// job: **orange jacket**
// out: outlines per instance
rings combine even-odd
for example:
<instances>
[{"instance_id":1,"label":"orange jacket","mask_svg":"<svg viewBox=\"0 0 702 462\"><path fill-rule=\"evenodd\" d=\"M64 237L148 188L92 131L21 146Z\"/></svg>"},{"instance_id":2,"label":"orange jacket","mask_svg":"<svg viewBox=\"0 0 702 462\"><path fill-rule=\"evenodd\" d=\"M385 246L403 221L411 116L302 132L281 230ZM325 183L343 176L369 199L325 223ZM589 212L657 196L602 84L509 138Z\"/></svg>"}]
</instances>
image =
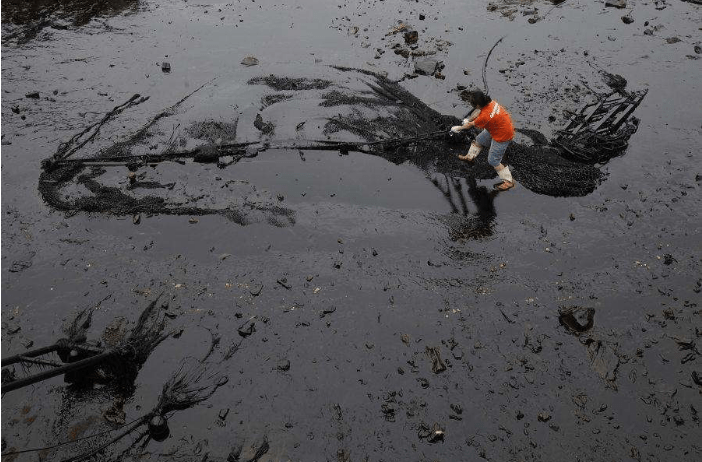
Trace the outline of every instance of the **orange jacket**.
<instances>
[{"instance_id":1,"label":"orange jacket","mask_svg":"<svg viewBox=\"0 0 702 462\"><path fill-rule=\"evenodd\" d=\"M515 134L513 125L509 114L504 107L500 106L496 101L491 101L488 105L482 108L479 115L474 121L476 127L486 129L494 140L499 142L511 141Z\"/></svg>"}]
</instances>

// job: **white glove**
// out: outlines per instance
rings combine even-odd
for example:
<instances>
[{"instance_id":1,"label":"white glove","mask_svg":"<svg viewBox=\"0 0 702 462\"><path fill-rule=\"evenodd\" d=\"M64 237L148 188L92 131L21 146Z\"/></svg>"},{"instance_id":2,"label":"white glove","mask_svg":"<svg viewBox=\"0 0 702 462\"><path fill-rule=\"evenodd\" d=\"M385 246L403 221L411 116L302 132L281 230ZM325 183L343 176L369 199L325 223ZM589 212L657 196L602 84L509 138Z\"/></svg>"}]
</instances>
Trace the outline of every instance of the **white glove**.
<instances>
[{"instance_id":1,"label":"white glove","mask_svg":"<svg viewBox=\"0 0 702 462\"><path fill-rule=\"evenodd\" d=\"M451 132L455 133L459 133L462 129L464 127L460 126L452 126L451 128Z\"/></svg>"}]
</instances>

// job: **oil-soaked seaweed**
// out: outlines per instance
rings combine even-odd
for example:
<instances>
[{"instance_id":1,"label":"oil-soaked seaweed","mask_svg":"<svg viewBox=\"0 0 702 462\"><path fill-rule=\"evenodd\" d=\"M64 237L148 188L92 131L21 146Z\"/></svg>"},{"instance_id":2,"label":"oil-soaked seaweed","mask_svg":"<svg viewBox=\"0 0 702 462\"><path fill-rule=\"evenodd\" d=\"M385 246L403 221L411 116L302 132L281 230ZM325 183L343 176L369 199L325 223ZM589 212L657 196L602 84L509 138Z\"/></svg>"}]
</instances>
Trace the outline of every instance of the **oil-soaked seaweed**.
<instances>
[{"instance_id":1,"label":"oil-soaked seaweed","mask_svg":"<svg viewBox=\"0 0 702 462\"><path fill-rule=\"evenodd\" d=\"M295 224L294 211L271 203L246 203L218 208L196 205L189 196L177 198L172 183L164 184L154 181L132 182L126 187L105 184L101 179L106 170L94 166L114 164L127 166L132 171L167 160L215 163L222 168L271 149L296 149L338 150L342 153L354 150L378 156L397 164L411 162L431 175L463 179L471 184L478 180L495 178L496 172L487 162L487 148L470 164L458 159L478 131L474 129L458 135L450 134L448 129L459 122L455 116L441 114L432 109L399 84L372 72L340 67L324 68L329 78L310 78L270 75L252 78L248 82L254 91L263 86L283 93L264 94L255 101L264 105L251 120L240 120L244 113L228 121L209 118L190 121L180 130L181 103L196 94L201 87L160 113L131 135L90 153L90 146L101 131L108 131L101 121L91 132L71 139L76 146L62 144L56 154L45 161L38 187L44 200L55 209L67 212L107 213L117 215L155 214L176 215L222 215L240 226L262 220L279 227ZM593 192L605 176L597 164L572 160L560 147L535 130L521 129L521 133L531 139L532 145L512 141L503 161L511 166L515 179L530 191L551 196L583 196ZM136 95L129 102L115 108L113 116L103 118L105 124L113 123L117 115L146 100ZM256 126L258 140L237 142L237 127ZM91 194L68 198L63 190L70 185L79 186ZM155 195L135 196L128 193L138 189L165 190L165 197ZM308 104L317 101L317 114L296 110L301 103ZM310 116L322 122L317 133L310 133L307 122ZM213 101L214 95L198 96L202 105ZM284 139L285 132L297 134L293 143ZM468 187L468 198L478 194L479 189ZM489 233L490 226L480 225L481 234ZM77 152L83 152L79 159L66 159ZM277 142L271 138L274 133L283 140ZM307 139L301 138L301 130L308 134ZM627 128L627 138L634 132Z\"/></svg>"}]
</instances>

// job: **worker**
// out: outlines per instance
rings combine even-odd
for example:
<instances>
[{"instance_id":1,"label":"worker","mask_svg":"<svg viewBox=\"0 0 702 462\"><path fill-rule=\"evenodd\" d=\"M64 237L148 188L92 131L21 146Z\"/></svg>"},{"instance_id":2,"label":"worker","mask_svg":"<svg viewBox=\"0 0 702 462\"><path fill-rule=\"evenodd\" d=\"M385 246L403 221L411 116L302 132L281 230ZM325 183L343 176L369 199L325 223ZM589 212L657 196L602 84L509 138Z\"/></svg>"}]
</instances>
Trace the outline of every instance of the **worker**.
<instances>
[{"instance_id":1,"label":"worker","mask_svg":"<svg viewBox=\"0 0 702 462\"><path fill-rule=\"evenodd\" d=\"M488 163L493 166L502 182L495 184L494 188L499 191L505 191L513 188L515 184L509 168L501 163L504 154L515 133L511 119L506 109L480 90L476 90L469 94L468 102L477 109L468 118L463 120L463 125L453 126L450 131L457 133L475 126L483 130L472 143L467 154L458 156L461 160L473 162L483 147L489 146Z\"/></svg>"}]
</instances>

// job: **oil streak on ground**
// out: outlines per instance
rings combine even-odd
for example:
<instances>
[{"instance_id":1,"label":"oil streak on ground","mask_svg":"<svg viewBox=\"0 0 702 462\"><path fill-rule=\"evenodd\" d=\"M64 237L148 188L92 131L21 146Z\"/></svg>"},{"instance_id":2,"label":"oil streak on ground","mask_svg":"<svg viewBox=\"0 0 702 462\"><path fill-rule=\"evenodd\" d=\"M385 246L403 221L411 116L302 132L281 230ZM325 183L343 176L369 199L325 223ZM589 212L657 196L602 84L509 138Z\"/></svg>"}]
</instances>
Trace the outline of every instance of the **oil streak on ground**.
<instances>
[{"instance_id":1,"label":"oil streak on ground","mask_svg":"<svg viewBox=\"0 0 702 462\"><path fill-rule=\"evenodd\" d=\"M87 337L104 342L129 328L146 306L165 290L168 329L178 332L155 348L138 374L133 394L125 398L107 388L69 389L59 377L3 396L2 453L86 437L138 418L156 407L187 356L220 364L229 380L199 405L173 413L169 421L171 436L161 443L128 437L107 448L103 460L222 460L232 459L291 460L698 460L701 360L699 170L699 5L680 1L633 2L625 11L595 3L506 2L487 8L482 2L323 2L169 2L155 0L99 2L3 2L2 107L2 356L54 342L81 309L99 304ZM486 70L492 96L511 111L517 126L553 136L552 129L604 87L599 71L624 75L631 89L650 90L636 114L642 120L626 154L601 167L607 179L589 195L570 199L537 195L522 185L496 197L489 192L493 180L460 176L357 153L269 151L221 170L214 164L189 165L192 181L184 181L182 165L165 163L136 180L147 194L168 194L147 185L173 185L173 194L215 208L238 196L295 210L294 221L268 221L264 213L243 227L222 216L125 216L59 212L46 205L37 189L41 163L63 142L136 93L151 97L135 109L122 129L128 134L207 81L224 78L229 92L218 95L218 119L232 121L286 105L283 99L258 100L255 107L237 101L251 78L269 74L304 75L327 63L386 74L437 112L461 118L466 112L457 85L480 87L484 54L504 35ZM38 453L47 460L59 460L94 448L120 432ZM417 59L443 61L442 78L412 75ZM125 188L130 184L126 167L105 177ZM417 44L405 43L399 21L418 32ZM257 126L236 127L260 134L268 117ZM3 460L38 460L30 452ZM256 67L239 64L249 55L259 59Z\"/></svg>"}]
</instances>

